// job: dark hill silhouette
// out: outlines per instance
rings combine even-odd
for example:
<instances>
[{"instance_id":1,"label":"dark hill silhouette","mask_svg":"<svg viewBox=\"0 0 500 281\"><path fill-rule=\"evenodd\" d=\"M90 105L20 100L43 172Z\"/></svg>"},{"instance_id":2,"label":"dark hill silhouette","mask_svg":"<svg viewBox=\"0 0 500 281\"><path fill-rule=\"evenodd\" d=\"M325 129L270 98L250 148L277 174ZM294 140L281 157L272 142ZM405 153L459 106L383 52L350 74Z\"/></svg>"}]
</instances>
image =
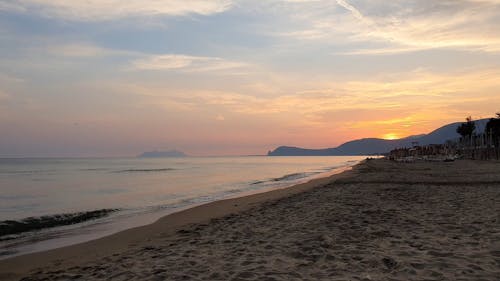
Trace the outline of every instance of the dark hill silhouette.
<instances>
[{"instance_id":1,"label":"dark hill silhouette","mask_svg":"<svg viewBox=\"0 0 500 281\"><path fill-rule=\"evenodd\" d=\"M140 158L154 158L173 157L184 157L188 156L184 153L180 151L175 150L172 150L168 151L155 151L145 152L138 156Z\"/></svg>"},{"instance_id":2,"label":"dark hill silhouette","mask_svg":"<svg viewBox=\"0 0 500 281\"><path fill-rule=\"evenodd\" d=\"M386 153L395 148L402 147L411 147L415 142L419 145L442 144L449 140L453 140L457 139L461 136L456 132L456 128L464 122L455 122L436 129L428 134L416 135L394 140L388 140L376 138L367 138L350 141L343 144L335 148L313 149L285 146L281 146L268 153L269 156L333 156L356 155L368 155ZM475 121L476 127L476 133L482 133L489 119L481 119Z\"/></svg>"}]
</instances>

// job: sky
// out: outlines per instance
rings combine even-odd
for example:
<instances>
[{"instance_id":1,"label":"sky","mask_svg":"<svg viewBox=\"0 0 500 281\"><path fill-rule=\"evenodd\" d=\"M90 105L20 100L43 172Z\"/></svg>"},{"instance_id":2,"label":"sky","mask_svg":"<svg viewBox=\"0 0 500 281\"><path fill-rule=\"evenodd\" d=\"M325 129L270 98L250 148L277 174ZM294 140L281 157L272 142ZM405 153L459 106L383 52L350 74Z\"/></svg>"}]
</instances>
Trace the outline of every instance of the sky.
<instances>
[{"instance_id":1,"label":"sky","mask_svg":"<svg viewBox=\"0 0 500 281\"><path fill-rule=\"evenodd\" d=\"M316 148L334 147L352 139L368 137L393 138L426 133L446 124L463 120L469 115L476 119L492 117L500 108L500 0L415 0L411 1L355 0L269 0L265 1L233 0L97 0L77 1L55 0L0 0L0 157L61 157L134 156L144 151L178 149L192 155L236 155L263 154L280 145Z\"/></svg>"}]
</instances>

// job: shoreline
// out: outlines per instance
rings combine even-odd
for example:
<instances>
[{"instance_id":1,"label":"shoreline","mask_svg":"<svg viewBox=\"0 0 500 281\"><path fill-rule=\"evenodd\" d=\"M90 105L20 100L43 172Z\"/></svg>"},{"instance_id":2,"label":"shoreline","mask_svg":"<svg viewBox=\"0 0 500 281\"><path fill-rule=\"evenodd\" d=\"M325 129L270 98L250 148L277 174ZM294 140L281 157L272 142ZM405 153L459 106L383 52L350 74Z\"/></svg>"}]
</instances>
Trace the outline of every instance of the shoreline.
<instances>
[{"instance_id":1,"label":"shoreline","mask_svg":"<svg viewBox=\"0 0 500 281\"><path fill-rule=\"evenodd\" d=\"M67 266L79 264L125 251L128 247L143 243L158 236L167 235L173 235L179 230L194 224L205 223L218 218L233 214L240 213L267 202L284 198L326 185L336 180L356 175L358 169L367 160L363 160L355 165L345 168L338 173L322 177L312 179L304 183L297 184L287 187L256 193L224 199L188 207L162 217L150 224L123 230L113 234L89 241L63 247L15 256L0 260L0 280L16 280L34 269L49 266Z\"/></svg>"},{"instance_id":2,"label":"shoreline","mask_svg":"<svg viewBox=\"0 0 500 281\"><path fill-rule=\"evenodd\" d=\"M275 175L268 177L259 173L253 173L254 176L260 176L261 180L236 179L235 183L225 184L227 188L212 193L209 185L205 196L202 191L199 195L188 196L181 200L135 208L126 208L108 209L113 212L110 216L106 216L100 221L90 220L86 222L74 224L64 222L67 218L109 210L96 209L104 205L95 205L94 209L80 211L76 210L66 213L62 212L43 216L26 216L22 219L12 220L5 220L7 223L3 230L1 235L10 230L8 227L9 223L13 225L12 230L17 231L15 227L22 228L32 227L39 228L41 232L24 232L17 238L0 241L0 261L27 254L41 252L96 240L128 229L151 224L167 215L208 203L221 200L246 196L289 187L318 178L328 177L343 171L362 161L362 159L337 163L333 166L310 171L284 173L284 175ZM43 227L38 221L49 224L62 222L60 227ZM203 185L203 178L192 186ZM25 221L30 221L26 225Z\"/></svg>"},{"instance_id":3,"label":"shoreline","mask_svg":"<svg viewBox=\"0 0 500 281\"><path fill-rule=\"evenodd\" d=\"M497 281L500 273L500 162L461 160L453 162L425 162L399 163L383 159L365 160L346 172L288 188L210 203L167 216L151 225L128 230L94 241L64 248L23 256L0 262L0 279L11 280L24 277L28 280L258 280L278 281L301 280L405 280L474 280Z\"/></svg>"}]
</instances>

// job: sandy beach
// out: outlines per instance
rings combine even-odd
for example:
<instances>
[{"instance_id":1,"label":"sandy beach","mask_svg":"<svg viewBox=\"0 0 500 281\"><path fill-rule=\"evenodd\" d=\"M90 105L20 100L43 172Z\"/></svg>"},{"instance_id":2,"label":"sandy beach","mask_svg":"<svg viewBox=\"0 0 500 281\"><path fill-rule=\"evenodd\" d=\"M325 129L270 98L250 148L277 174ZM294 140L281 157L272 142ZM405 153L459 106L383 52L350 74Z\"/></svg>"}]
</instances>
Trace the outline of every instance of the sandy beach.
<instances>
[{"instance_id":1,"label":"sandy beach","mask_svg":"<svg viewBox=\"0 0 500 281\"><path fill-rule=\"evenodd\" d=\"M475 161L397 163L380 159L366 161L341 174L284 189L206 204L167 216L153 224L124 231L107 237L81 244L0 261L0 280L302 280L497 280L500 275L500 163Z\"/></svg>"}]
</instances>

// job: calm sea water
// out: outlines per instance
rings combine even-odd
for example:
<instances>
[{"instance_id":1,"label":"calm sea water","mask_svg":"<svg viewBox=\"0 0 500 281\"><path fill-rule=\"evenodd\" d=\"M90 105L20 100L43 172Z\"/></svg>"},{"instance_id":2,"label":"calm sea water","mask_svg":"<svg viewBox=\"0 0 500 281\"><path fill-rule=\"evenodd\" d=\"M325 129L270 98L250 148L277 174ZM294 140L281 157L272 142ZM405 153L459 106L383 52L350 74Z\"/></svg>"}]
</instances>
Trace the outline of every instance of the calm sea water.
<instances>
[{"instance_id":1,"label":"calm sea water","mask_svg":"<svg viewBox=\"0 0 500 281\"><path fill-rule=\"evenodd\" d=\"M22 221L27 218L45 216L49 219L55 215L90 211L110 208L119 210L104 217L70 225L49 228L13 235L0 237L0 259L11 256L73 244L97 238L125 229L151 223L164 215L203 203L285 187L344 170L366 157L225 157L138 159L0 159L0 228L7 221Z\"/></svg>"}]
</instances>

